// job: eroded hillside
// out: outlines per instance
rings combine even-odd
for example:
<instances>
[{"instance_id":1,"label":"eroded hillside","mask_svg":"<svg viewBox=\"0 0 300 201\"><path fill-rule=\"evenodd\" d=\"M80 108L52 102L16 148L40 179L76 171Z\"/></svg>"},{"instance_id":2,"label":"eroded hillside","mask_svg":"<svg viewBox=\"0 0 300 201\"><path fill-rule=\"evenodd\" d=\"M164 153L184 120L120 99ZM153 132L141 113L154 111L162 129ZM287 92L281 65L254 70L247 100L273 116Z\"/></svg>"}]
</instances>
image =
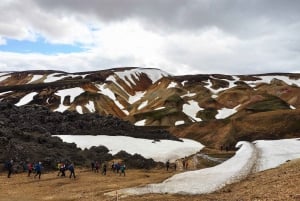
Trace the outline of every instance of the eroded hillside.
<instances>
[{"instance_id":1,"label":"eroded hillside","mask_svg":"<svg viewBox=\"0 0 300 201\"><path fill-rule=\"evenodd\" d=\"M300 74L293 74L279 73L256 75L222 75L218 74L206 75L193 75L173 76L158 69L134 68L119 68L107 70L90 72L72 73L48 71L0 72L0 102L8 102L17 106L32 105L41 105L58 112L73 111L80 114L95 113L101 115L111 115L129 121L133 124L140 126L154 126L165 127L178 136L192 138L216 147L226 144L232 146L239 140L274 139L288 137L300 137L298 122L299 122L300 94Z\"/></svg>"}]
</instances>

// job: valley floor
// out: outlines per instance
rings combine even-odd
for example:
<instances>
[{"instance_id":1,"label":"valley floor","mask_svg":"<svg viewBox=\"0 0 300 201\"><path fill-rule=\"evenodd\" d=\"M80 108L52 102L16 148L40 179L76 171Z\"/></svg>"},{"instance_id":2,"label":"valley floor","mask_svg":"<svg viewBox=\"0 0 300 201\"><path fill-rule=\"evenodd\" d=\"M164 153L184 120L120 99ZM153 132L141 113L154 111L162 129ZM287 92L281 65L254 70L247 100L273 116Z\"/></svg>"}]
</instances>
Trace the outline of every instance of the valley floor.
<instances>
[{"instance_id":1,"label":"valley floor","mask_svg":"<svg viewBox=\"0 0 300 201\"><path fill-rule=\"evenodd\" d=\"M43 174L41 180L35 179L32 176L28 178L26 174L18 174L12 175L12 178L7 178L5 173L0 173L0 201L17 201L24 200L39 201L43 200L58 201L73 201L78 200L82 201L105 200L116 200L116 196L114 197L105 196L104 193L119 190L117 189L144 185L148 183L158 183L173 175L175 171L168 172L164 169L142 170L127 170L125 177L117 175L109 170L105 177L99 173L94 173L85 169L77 170L77 179L73 179L57 177L57 172L52 172ZM221 200L240 200L293 200L300 201L300 160L295 160L287 163L277 168L261 172L251 175L243 181L227 186L219 191L211 194L201 195L190 195L150 194L138 196L122 197L119 198L120 201L143 201L147 200L176 201Z\"/></svg>"}]
</instances>

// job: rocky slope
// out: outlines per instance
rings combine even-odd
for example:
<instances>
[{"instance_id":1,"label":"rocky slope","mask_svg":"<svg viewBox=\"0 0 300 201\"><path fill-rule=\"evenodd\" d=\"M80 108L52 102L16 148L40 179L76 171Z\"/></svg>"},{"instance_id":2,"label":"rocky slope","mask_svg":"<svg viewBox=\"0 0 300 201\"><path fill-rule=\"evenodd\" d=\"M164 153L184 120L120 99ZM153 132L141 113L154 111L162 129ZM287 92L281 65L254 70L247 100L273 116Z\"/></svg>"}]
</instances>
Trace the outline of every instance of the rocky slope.
<instances>
[{"instance_id":1,"label":"rocky slope","mask_svg":"<svg viewBox=\"0 0 300 201\"><path fill-rule=\"evenodd\" d=\"M148 168L158 165L151 159L145 159L138 155L132 156L124 152L121 152L112 157L107 148L102 146L89 149L82 150L76 147L75 143L65 143L57 137L53 137L53 135L63 135L67 134L78 135L118 135L157 140L162 139L179 140L164 130L158 129L153 129L137 127L127 122L112 116L102 116L98 114L78 114L77 112L65 111L64 113L52 112L47 108L39 105L28 105L18 107L9 103L0 102L0 163L13 158L17 163L28 161L42 161L47 168L55 167L56 162L63 160L72 161L80 165L86 165L93 160L99 160L100 162L109 161L115 159L123 159L129 167Z\"/></svg>"}]
</instances>

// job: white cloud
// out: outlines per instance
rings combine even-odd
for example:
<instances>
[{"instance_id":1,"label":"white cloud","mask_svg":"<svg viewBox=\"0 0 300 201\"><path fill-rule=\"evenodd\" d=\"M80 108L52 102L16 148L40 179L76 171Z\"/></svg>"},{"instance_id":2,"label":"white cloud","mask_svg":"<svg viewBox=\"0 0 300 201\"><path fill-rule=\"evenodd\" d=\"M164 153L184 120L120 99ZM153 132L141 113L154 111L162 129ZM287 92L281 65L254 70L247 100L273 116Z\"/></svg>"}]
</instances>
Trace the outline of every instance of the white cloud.
<instances>
[{"instance_id":1,"label":"white cloud","mask_svg":"<svg viewBox=\"0 0 300 201\"><path fill-rule=\"evenodd\" d=\"M122 66L154 67L162 69L172 74L216 73L239 74L259 73L284 71L289 72L299 72L300 54L299 44L300 46L299 34L300 30L299 15L294 8L299 3L283 4L276 1L270 7L269 0L261 1L258 5L251 3L242 3L235 1L231 1L233 6L228 6L218 1L191 1L187 2L153 1L137 1L133 0L127 3L120 1L111 2L106 0L85 2L79 1L47 1L29 0L25 2L17 0L4 0L0 6L1 15L0 24L0 45L5 45L9 39L36 41L40 37L48 43L65 44L76 44L83 47L83 52L51 55L46 55L35 53L16 53L0 52L0 64L1 70L60 69L72 72L90 70L97 70ZM246 7L250 8L245 12L240 11ZM215 15L210 14L214 11Z\"/></svg>"}]
</instances>

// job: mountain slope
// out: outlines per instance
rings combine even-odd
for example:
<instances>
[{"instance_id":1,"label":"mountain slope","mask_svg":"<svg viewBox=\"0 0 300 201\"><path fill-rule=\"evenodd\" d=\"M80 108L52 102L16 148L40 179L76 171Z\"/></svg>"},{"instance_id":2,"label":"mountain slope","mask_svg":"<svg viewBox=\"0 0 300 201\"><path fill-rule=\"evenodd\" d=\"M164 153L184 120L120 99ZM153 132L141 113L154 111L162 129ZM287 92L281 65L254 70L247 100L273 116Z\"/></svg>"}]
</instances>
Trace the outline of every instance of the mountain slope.
<instances>
[{"instance_id":1,"label":"mountain slope","mask_svg":"<svg viewBox=\"0 0 300 201\"><path fill-rule=\"evenodd\" d=\"M112 115L140 126L153 126L166 127L178 136L184 136L199 140L205 140L208 144L217 147L225 144L231 146L235 144L237 140L251 140L265 138L299 137L299 127L294 123L298 121L298 108L300 108L300 74L277 73L256 75L222 75L218 74L206 75L191 75L173 76L158 69L133 68L118 68L91 72L69 73L58 71L42 71L4 72L0 73L0 102L8 102L17 106L38 104L47 107L53 111L63 112L67 110L76 112L80 114L93 113L104 115ZM269 132L270 127L274 124L273 131Z\"/></svg>"}]
</instances>

